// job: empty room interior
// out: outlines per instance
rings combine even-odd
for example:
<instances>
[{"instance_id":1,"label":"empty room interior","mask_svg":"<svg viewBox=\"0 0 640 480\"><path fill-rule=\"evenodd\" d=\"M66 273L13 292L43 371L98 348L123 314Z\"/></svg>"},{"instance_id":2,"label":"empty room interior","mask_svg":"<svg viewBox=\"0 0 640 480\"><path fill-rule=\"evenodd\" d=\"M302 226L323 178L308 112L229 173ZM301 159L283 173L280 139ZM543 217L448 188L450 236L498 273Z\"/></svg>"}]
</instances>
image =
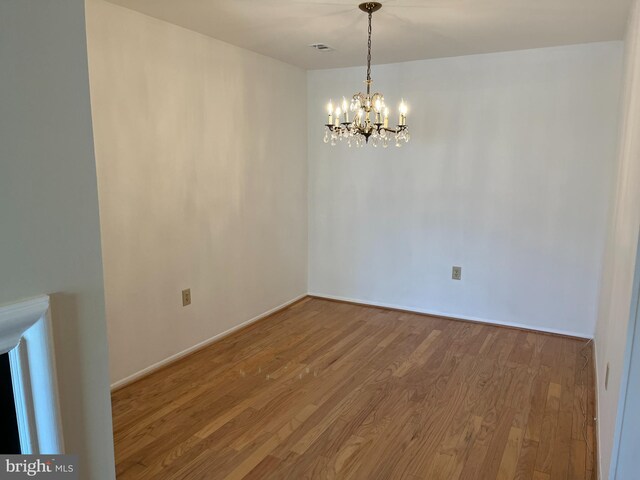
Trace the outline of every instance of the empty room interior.
<instances>
[{"instance_id":1,"label":"empty room interior","mask_svg":"<svg viewBox=\"0 0 640 480\"><path fill-rule=\"evenodd\" d=\"M640 0L391 0L361 3L349 0L0 0L0 479L153 480L191 479L634 480L640 479L640 261Z\"/></svg>"}]
</instances>

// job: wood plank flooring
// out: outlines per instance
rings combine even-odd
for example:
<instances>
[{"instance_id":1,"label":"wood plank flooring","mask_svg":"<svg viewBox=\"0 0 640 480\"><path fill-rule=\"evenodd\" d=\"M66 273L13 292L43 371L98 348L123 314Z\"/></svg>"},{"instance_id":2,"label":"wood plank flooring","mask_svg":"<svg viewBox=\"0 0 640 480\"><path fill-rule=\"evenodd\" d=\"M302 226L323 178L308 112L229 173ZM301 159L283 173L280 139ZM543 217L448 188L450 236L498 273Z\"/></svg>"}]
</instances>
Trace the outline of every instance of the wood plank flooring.
<instances>
[{"instance_id":1,"label":"wood plank flooring","mask_svg":"<svg viewBox=\"0 0 640 480\"><path fill-rule=\"evenodd\" d=\"M582 340L310 298L306 299L112 394L118 479L408 479L500 479L594 479L594 431L593 420L594 398L591 347Z\"/></svg>"}]
</instances>

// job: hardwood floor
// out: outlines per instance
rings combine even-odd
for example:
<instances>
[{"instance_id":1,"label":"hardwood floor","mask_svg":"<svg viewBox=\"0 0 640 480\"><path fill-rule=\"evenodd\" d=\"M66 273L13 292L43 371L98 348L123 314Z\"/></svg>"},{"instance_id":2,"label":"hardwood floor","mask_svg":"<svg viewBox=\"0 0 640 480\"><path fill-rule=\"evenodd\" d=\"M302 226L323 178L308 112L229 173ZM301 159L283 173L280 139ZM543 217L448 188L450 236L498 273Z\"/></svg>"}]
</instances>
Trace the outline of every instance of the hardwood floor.
<instances>
[{"instance_id":1,"label":"hardwood floor","mask_svg":"<svg viewBox=\"0 0 640 480\"><path fill-rule=\"evenodd\" d=\"M408 479L534 479L591 479L594 469L593 422L584 420L594 418L594 395L590 345L582 340L310 298L306 299L112 394L118 479Z\"/></svg>"}]
</instances>

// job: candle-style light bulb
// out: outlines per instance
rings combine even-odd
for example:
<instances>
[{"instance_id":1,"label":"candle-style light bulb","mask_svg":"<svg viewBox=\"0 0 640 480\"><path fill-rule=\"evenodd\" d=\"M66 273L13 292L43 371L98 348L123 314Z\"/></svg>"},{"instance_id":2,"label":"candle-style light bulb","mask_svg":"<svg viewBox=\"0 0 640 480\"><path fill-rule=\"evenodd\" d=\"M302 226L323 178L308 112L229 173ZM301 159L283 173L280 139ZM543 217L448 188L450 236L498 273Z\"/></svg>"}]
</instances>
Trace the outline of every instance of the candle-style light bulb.
<instances>
[{"instance_id":1,"label":"candle-style light bulb","mask_svg":"<svg viewBox=\"0 0 640 480\"><path fill-rule=\"evenodd\" d=\"M340 122L341 109L338 106L335 111L335 122L336 126L339 126Z\"/></svg>"},{"instance_id":2,"label":"candle-style light bulb","mask_svg":"<svg viewBox=\"0 0 640 480\"><path fill-rule=\"evenodd\" d=\"M408 110L408 108L403 98L402 100L399 108L400 116L400 122L399 124L403 126L406 124L406 117Z\"/></svg>"},{"instance_id":3,"label":"candle-style light bulb","mask_svg":"<svg viewBox=\"0 0 640 480\"><path fill-rule=\"evenodd\" d=\"M382 106L380 98L377 98L374 103L375 117L375 123L378 124L382 123L381 120L381 112Z\"/></svg>"},{"instance_id":4,"label":"candle-style light bulb","mask_svg":"<svg viewBox=\"0 0 640 480\"><path fill-rule=\"evenodd\" d=\"M342 106L342 111L344 115L344 122L347 123L349 122L348 113L348 106L347 101L345 97L343 97Z\"/></svg>"},{"instance_id":5,"label":"candle-style light bulb","mask_svg":"<svg viewBox=\"0 0 640 480\"><path fill-rule=\"evenodd\" d=\"M401 114L406 115L408 110L408 108L404 100L402 100L400 106L400 113L403 113Z\"/></svg>"},{"instance_id":6,"label":"candle-style light bulb","mask_svg":"<svg viewBox=\"0 0 640 480\"><path fill-rule=\"evenodd\" d=\"M332 116L333 112L333 107L332 100L330 100L327 106L328 116L328 124L333 124L333 120Z\"/></svg>"}]
</instances>

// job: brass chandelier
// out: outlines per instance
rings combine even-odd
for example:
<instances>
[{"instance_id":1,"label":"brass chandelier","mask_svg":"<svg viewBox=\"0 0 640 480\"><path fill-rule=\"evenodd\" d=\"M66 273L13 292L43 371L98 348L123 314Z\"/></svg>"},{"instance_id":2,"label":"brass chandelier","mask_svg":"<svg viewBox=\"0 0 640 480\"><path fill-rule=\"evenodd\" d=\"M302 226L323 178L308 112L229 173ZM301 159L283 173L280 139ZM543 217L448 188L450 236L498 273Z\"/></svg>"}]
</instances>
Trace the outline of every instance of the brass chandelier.
<instances>
[{"instance_id":1,"label":"brass chandelier","mask_svg":"<svg viewBox=\"0 0 640 480\"><path fill-rule=\"evenodd\" d=\"M328 115L328 120L325 126L324 142L335 146L338 141L346 141L349 147L353 146L360 147L370 142L376 148L379 144L384 148L388 147L390 141L394 140L397 148L410 140L406 120L408 108L403 98L400 104L398 122L396 128L389 128L389 110L385 103L384 96L380 93L371 94L371 50L372 14L383 6L377 2L367 2L359 5L360 9L368 14L368 43L366 89L366 93L355 93L349 104L344 96L340 105L334 105L331 99L327 105Z\"/></svg>"}]
</instances>

